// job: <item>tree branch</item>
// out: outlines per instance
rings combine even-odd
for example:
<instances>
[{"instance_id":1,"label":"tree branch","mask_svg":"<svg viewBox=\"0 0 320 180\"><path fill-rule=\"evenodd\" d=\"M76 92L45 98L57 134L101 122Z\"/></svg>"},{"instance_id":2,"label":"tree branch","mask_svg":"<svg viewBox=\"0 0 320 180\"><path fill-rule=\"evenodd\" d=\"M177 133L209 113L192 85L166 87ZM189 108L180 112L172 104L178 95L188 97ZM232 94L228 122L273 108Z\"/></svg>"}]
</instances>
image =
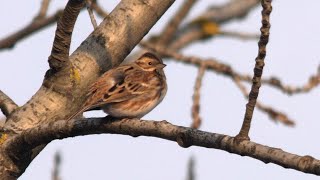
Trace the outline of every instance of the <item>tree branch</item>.
<instances>
[{"instance_id":1,"label":"tree branch","mask_svg":"<svg viewBox=\"0 0 320 180\"><path fill-rule=\"evenodd\" d=\"M98 27L96 26L98 26L92 10L92 3L93 5L92 0L86 0L86 5L89 16L94 29Z\"/></svg>"},{"instance_id":2,"label":"tree branch","mask_svg":"<svg viewBox=\"0 0 320 180\"><path fill-rule=\"evenodd\" d=\"M258 43L259 48L258 55L255 60L256 61L254 69L254 75L252 79L252 86L249 95L248 102L246 105L246 109L242 126L240 131L237 137L241 139L249 139L249 133L253 114L256 103L259 93L259 89L261 86L261 79L263 71L264 63L265 65L264 61L266 54L266 46L269 40L270 28L270 22L269 18L272 10L272 8L271 4L272 0L261 0L261 4L263 8L262 13L262 21L261 34L260 39Z\"/></svg>"},{"instance_id":3,"label":"tree branch","mask_svg":"<svg viewBox=\"0 0 320 180\"><path fill-rule=\"evenodd\" d=\"M104 18L109 14L98 4L97 0L92 0L92 5L91 3L92 7L91 5L92 9L101 17Z\"/></svg>"},{"instance_id":4,"label":"tree branch","mask_svg":"<svg viewBox=\"0 0 320 180\"><path fill-rule=\"evenodd\" d=\"M45 18L48 10L49 5L51 0L42 0L41 6L38 14L34 19L35 20L39 20Z\"/></svg>"},{"instance_id":5,"label":"tree branch","mask_svg":"<svg viewBox=\"0 0 320 180\"><path fill-rule=\"evenodd\" d=\"M207 70L211 70L219 74L221 74L231 78L238 86L237 81L247 76L241 74L235 71L232 67L217 60L212 58L210 59L206 59L206 60L196 57L189 56L185 56L165 47L144 42L141 42L140 45L151 50L156 52L162 56L169 57L170 57L175 60L186 64L192 64L197 66L200 67L205 64ZM261 104L262 105L258 108L269 115L269 117L274 118L274 120L284 123L287 125L293 125L293 121L288 118L284 113L277 111L268 107L266 107ZM241 92L247 92L245 91L247 90L243 91ZM240 90L242 90L241 87Z\"/></svg>"},{"instance_id":6,"label":"tree branch","mask_svg":"<svg viewBox=\"0 0 320 180\"><path fill-rule=\"evenodd\" d=\"M56 72L67 65L65 64L70 62L68 60L71 40L73 29L77 18L79 14L81 9L84 7L85 1L83 0L69 0L63 12L62 16L58 21L56 32L52 49L51 54L48 59L50 67L53 72Z\"/></svg>"},{"instance_id":7,"label":"tree branch","mask_svg":"<svg viewBox=\"0 0 320 180\"><path fill-rule=\"evenodd\" d=\"M62 180L60 176L60 169L62 158L61 159L61 154L59 151L55 153L54 160L52 175L52 180Z\"/></svg>"},{"instance_id":8,"label":"tree branch","mask_svg":"<svg viewBox=\"0 0 320 180\"><path fill-rule=\"evenodd\" d=\"M201 123L201 118L199 114L200 114L200 93L202 82L203 77L206 70L206 65L207 64L203 63L202 64L199 68L194 87L193 102L191 110L193 122L192 121L191 127L197 129L200 127ZM203 62L205 62L204 60Z\"/></svg>"},{"instance_id":9,"label":"tree branch","mask_svg":"<svg viewBox=\"0 0 320 180\"><path fill-rule=\"evenodd\" d=\"M259 4L260 0L232 0L227 3L220 6L211 6L203 13L194 19L189 23L179 29L179 30L175 35L173 42L172 40L171 48L178 49L185 47L191 43L200 40L206 39L209 37L215 37L213 36L209 36L204 33L202 28L203 22L208 22L215 23L220 26L220 25L228 22L231 20L243 18L255 7Z\"/></svg>"},{"instance_id":10,"label":"tree branch","mask_svg":"<svg viewBox=\"0 0 320 180\"><path fill-rule=\"evenodd\" d=\"M162 45L166 45L167 44L171 41L179 26L183 20L187 15L193 6L196 1L197 3L197 0L185 0L181 7L175 15L168 23L164 29L160 34L159 38L160 39L156 42Z\"/></svg>"},{"instance_id":11,"label":"tree branch","mask_svg":"<svg viewBox=\"0 0 320 180\"><path fill-rule=\"evenodd\" d=\"M56 22L59 18L62 12L62 10L59 10L53 15L45 18L34 20L29 24L20 30L12 34L5 38L0 40L0 51L5 49L12 48L13 48L16 43L20 41L45 27L51 25Z\"/></svg>"},{"instance_id":12,"label":"tree branch","mask_svg":"<svg viewBox=\"0 0 320 180\"><path fill-rule=\"evenodd\" d=\"M91 118L66 121L62 120L53 122L29 129L17 135L3 144L8 157L14 161L17 161L21 158L28 159L28 152L25 151L44 143L48 143L55 139L61 139L83 135L108 133L109 134L116 134L129 135L133 137L143 136L156 137L176 142L181 146L187 148L191 146L195 146L218 149L243 156L248 156L266 163L273 163L283 167L293 169L307 173L320 175L320 161L310 156L300 156L286 152L277 148L270 147L249 141L236 141L235 138L225 135L215 133L211 133L190 128L173 125L166 121L148 121L136 119L127 119L117 120L110 117L104 118Z\"/></svg>"},{"instance_id":13,"label":"tree branch","mask_svg":"<svg viewBox=\"0 0 320 180\"><path fill-rule=\"evenodd\" d=\"M9 97L3 92L0 89L0 108L3 113L5 116L9 116L14 110L18 108L18 105Z\"/></svg>"},{"instance_id":14,"label":"tree branch","mask_svg":"<svg viewBox=\"0 0 320 180\"><path fill-rule=\"evenodd\" d=\"M280 122L286 125L290 126L294 126L295 124L295 122L291 119L284 113L273 108L265 105L258 101L256 103L256 107L261 111L267 113L270 118L276 122ZM247 100L249 97L249 93L246 88L242 83L238 77L235 77L232 79L237 86L245 97Z\"/></svg>"},{"instance_id":15,"label":"tree branch","mask_svg":"<svg viewBox=\"0 0 320 180\"><path fill-rule=\"evenodd\" d=\"M187 176L186 180L196 180L195 169L195 162L194 157L191 156L189 159L188 163L187 172Z\"/></svg>"},{"instance_id":16,"label":"tree branch","mask_svg":"<svg viewBox=\"0 0 320 180\"><path fill-rule=\"evenodd\" d=\"M25 105L21 107L21 111L16 111L7 120L4 128L18 133L24 130L38 125L44 123L61 119L67 119L71 114L75 113L83 102L88 86L94 82L100 75L111 68L120 64L123 60L148 32L151 28L158 20L166 10L170 7L174 0L165 0L161 1L153 0L146 1L136 0L122 0L112 12L109 16L106 17L103 21L77 49L69 58L72 64L72 68L58 73L53 76L46 78L43 85L38 91Z\"/></svg>"}]
</instances>

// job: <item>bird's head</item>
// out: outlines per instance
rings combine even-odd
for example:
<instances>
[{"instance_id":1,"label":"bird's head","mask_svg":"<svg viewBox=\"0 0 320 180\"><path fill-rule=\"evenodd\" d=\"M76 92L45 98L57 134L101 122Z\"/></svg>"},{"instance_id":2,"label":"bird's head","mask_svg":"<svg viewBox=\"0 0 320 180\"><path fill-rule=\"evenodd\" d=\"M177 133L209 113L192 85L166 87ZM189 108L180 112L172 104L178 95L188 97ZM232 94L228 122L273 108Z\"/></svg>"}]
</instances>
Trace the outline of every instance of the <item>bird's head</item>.
<instances>
[{"instance_id":1,"label":"bird's head","mask_svg":"<svg viewBox=\"0 0 320 180\"><path fill-rule=\"evenodd\" d=\"M151 71L163 69L166 65L161 61L163 60L155 55L155 54L148 52L146 53L145 53L139 58L135 61L136 64L144 70L147 71Z\"/></svg>"}]
</instances>

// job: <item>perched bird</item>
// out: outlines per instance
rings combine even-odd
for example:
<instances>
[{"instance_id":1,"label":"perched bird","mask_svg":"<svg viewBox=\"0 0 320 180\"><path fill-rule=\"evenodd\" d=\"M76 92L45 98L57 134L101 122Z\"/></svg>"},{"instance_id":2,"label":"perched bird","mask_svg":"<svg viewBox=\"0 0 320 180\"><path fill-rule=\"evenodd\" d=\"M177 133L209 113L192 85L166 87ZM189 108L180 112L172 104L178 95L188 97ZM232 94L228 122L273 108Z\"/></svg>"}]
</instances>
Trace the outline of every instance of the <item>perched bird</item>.
<instances>
[{"instance_id":1,"label":"perched bird","mask_svg":"<svg viewBox=\"0 0 320 180\"><path fill-rule=\"evenodd\" d=\"M111 69L98 78L97 81L92 84L87 95L87 99L80 110L68 119L72 119L81 113L87 110L99 108L101 109L109 115L114 117L125 118L140 118L142 117L156 107L163 99L166 94L167 90L166 78L163 69L166 66L159 57L149 52L147 52L133 62L128 64L118 66L118 67Z\"/></svg>"}]
</instances>

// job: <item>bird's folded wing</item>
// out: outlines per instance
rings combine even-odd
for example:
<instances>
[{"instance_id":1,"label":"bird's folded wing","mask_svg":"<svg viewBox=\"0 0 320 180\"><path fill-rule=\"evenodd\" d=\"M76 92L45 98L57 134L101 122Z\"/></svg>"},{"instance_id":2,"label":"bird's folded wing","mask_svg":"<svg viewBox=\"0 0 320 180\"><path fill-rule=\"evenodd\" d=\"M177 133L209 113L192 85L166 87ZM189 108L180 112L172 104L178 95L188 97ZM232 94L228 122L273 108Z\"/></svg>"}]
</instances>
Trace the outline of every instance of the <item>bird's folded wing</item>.
<instances>
[{"instance_id":1,"label":"bird's folded wing","mask_svg":"<svg viewBox=\"0 0 320 180\"><path fill-rule=\"evenodd\" d=\"M143 73L138 70L132 69L128 70L129 67L118 68L107 72L103 76L99 78L99 80L91 86L90 91L89 98L87 102L91 102L90 108L98 107L108 103L112 103L125 101L131 99L148 91L149 87L146 83L142 83L144 78Z\"/></svg>"}]
</instances>

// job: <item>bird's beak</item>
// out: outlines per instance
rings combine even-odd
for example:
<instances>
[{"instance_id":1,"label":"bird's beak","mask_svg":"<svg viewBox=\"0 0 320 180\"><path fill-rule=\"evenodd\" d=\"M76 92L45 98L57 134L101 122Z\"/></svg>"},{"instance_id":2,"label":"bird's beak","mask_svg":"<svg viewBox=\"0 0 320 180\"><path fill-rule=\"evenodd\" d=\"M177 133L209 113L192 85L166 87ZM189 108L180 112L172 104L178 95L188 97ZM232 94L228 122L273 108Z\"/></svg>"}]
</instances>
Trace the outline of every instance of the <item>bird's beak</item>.
<instances>
[{"instance_id":1,"label":"bird's beak","mask_svg":"<svg viewBox=\"0 0 320 180\"><path fill-rule=\"evenodd\" d=\"M159 64L158 63L157 68L162 69L167 66L165 65L167 64Z\"/></svg>"}]
</instances>

